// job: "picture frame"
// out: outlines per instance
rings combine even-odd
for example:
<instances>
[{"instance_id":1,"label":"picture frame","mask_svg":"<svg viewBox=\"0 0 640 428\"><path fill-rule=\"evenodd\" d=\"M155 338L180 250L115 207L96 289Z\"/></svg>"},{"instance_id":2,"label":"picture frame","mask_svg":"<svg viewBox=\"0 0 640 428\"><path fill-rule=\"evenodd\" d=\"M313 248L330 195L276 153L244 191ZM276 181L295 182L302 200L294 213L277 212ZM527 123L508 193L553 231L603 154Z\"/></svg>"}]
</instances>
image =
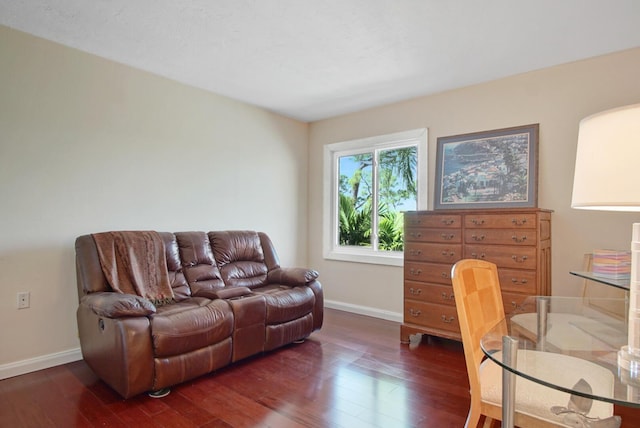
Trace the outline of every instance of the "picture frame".
<instances>
[{"instance_id":1,"label":"picture frame","mask_svg":"<svg viewBox=\"0 0 640 428\"><path fill-rule=\"evenodd\" d=\"M511 207L537 207L538 147L539 123L520 126L437 138L436 176L434 209L506 208Z\"/></svg>"}]
</instances>

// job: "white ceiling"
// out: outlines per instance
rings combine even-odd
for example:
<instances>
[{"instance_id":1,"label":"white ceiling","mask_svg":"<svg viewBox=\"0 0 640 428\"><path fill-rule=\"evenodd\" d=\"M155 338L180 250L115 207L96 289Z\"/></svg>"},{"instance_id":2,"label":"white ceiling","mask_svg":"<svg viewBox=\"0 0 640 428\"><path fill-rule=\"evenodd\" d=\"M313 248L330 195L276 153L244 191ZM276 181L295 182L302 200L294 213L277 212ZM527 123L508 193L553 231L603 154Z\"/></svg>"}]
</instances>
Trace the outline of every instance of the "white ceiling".
<instances>
[{"instance_id":1,"label":"white ceiling","mask_svg":"<svg viewBox=\"0 0 640 428\"><path fill-rule=\"evenodd\" d=\"M456 88L550 66L640 46L640 0L162 0L0 0L0 24L23 31L187 84L243 101L304 121L313 121L388 103Z\"/></svg>"}]
</instances>

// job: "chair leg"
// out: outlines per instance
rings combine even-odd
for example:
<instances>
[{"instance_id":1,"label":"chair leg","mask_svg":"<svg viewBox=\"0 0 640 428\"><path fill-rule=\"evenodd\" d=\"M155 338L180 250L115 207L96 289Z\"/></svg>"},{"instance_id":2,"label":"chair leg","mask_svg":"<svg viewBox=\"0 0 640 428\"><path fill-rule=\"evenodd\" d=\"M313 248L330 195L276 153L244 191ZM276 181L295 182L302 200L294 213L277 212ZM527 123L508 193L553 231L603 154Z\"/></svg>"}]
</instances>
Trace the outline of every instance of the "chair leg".
<instances>
[{"instance_id":1,"label":"chair leg","mask_svg":"<svg viewBox=\"0 0 640 428\"><path fill-rule=\"evenodd\" d=\"M483 428L492 428L494 425L495 420L487 416L486 415L484 423Z\"/></svg>"}]
</instances>

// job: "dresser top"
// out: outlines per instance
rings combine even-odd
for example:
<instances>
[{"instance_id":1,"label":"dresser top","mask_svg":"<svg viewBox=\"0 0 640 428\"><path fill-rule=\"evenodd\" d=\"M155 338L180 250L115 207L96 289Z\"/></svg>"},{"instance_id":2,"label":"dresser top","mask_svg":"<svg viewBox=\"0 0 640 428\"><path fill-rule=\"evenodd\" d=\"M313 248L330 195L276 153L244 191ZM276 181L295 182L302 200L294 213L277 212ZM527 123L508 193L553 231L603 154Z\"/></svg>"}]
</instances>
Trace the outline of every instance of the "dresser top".
<instances>
[{"instance_id":1,"label":"dresser top","mask_svg":"<svg viewBox=\"0 0 640 428\"><path fill-rule=\"evenodd\" d=\"M409 214L413 213L418 214L440 214L444 215L451 214L477 214L481 213L492 214L526 213L538 212L551 213L554 211L553 210L540 208L486 208L484 209L449 209L427 210L409 211L405 211L405 214Z\"/></svg>"}]
</instances>

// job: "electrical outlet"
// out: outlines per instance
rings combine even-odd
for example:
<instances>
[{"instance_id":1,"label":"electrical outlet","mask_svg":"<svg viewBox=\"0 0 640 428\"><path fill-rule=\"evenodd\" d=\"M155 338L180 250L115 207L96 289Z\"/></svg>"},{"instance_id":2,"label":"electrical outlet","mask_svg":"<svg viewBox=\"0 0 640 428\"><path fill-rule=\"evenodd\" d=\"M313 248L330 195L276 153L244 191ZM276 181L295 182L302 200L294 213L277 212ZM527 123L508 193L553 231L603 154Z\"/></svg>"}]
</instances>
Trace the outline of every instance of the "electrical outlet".
<instances>
[{"instance_id":1,"label":"electrical outlet","mask_svg":"<svg viewBox=\"0 0 640 428\"><path fill-rule=\"evenodd\" d=\"M28 292L18 292L17 297L17 307L18 309L22 309L29 308L30 306L30 293Z\"/></svg>"}]
</instances>

